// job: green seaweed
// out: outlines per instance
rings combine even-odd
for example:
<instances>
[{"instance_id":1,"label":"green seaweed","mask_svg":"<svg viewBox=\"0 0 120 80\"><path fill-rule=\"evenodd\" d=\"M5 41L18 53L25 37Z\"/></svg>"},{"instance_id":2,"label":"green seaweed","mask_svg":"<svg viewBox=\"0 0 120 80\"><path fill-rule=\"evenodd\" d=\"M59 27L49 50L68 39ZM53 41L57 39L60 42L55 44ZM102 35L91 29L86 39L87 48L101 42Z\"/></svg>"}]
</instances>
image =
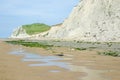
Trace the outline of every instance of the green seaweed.
<instances>
[{"instance_id":1,"label":"green seaweed","mask_svg":"<svg viewBox=\"0 0 120 80\"><path fill-rule=\"evenodd\" d=\"M31 42L23 40L15 40L13 41L5 41L8 43L16 45L22 45L28 47L38 47L47 49L49 47L53 47L53 45L49 45L37 42Z\"/></svg>"}]
</instances>

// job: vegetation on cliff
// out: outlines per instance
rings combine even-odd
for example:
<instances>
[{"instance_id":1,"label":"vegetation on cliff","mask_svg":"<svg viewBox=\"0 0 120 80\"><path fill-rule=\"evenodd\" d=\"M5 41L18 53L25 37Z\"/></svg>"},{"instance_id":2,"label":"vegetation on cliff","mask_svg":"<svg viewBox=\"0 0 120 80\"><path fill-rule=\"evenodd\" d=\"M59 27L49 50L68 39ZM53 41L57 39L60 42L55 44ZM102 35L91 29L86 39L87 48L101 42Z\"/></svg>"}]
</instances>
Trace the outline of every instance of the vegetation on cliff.
<instances>
[{"instance_id":1,"label":"vegetation on cliff","mask_svg":"<svg viewBox=\"0 0 120 80\"><path fill-rule=\"evenodd\" d=\"M25 29L27 34L29 34L30 35L39 33L44 32L50 29L50 26L42 23L36 23L32 24L24 25L22 26L24 30Z\"/></svg>"}]
</instances>

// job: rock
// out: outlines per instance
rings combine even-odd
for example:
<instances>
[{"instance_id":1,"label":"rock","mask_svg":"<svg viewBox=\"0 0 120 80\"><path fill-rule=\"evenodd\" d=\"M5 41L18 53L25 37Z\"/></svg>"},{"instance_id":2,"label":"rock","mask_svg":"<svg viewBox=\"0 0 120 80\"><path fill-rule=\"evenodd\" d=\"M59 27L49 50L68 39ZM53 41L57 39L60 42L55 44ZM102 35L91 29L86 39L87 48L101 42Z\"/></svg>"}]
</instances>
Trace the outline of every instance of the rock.
<instances>
[{"instance_id":1,"label":"rock","mask_svg":"<svg viewBox=\"0 0 120 80\"><path fill-rule=\"evenodd\" d=\"M51 27L50 26L43 23L32 23L34 24L21 25L23 26L19 27L13 31L13 32L10 38L30 38L35 37L33 38L37 37L40 37L44 35L44 34L48 34L46 33ZM40 34L41 32L42 34ZM43 33L43 32L44 32L45 33Z\"/></svg>"},{"instance_id":2,"label":"rock","mask_svg":"<svg viewBox=\"0 0 120 80\"><path fill-rule=\"evenodd\" d=\"M120 41L120 4L120 0L81 0L81 2L75 7L74 8L72 12L68 18L64 21L62 25L59 25L51 28L51 30L49 30L47 36L44 36L51 39L58 39L71 40L86 41L95 42L93 41L105 42L109 42Z\"/></svg>"},{"instance_id":3,"label":"rock","mask_svg":"<svg viewBox=\"0 0 120 80\"><path fill-rule=\"evenodd\" d=\"M14 30L10 37L11 38L29 38L31 36L27 34L25 30L21 27L18 27L18 28Z\"/></svg>"},{"instance_id":4,"label":"rock","mask_svg":"<svg viewBox=\"0 0 120 80\"><path fill-rule=\"evenodd\" d=\"M55 55L57 56L64 56L64 54L62 53L58 54Z\"/></svg>"}]
</instances>

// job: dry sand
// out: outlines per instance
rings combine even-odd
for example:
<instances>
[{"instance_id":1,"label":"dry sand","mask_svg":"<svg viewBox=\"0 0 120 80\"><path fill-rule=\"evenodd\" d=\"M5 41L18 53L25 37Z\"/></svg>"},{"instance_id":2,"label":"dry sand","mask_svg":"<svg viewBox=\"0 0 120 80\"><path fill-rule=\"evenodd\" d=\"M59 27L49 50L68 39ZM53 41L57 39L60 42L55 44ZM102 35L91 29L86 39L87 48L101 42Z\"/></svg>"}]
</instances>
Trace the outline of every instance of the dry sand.
<instances>
[{"instance_id":1,"label":"dry sand","mask_svg":"<svg viewBox=\"0 0 120 80\"><path fill-rule=\"evenodd\" d=\"M20 47L21 46L11 45L0 41L0 80L120 80L120 59L119 57L103 56L98 55L97 52L99 50L93 50L91 51L87 50L83 51L79 51L72 49L64 47L54 47L49 50L47 50L40 48L35 48L21 47L23 48L27 51L33 53L44 55L53 55L61 53L64 53L65 56L61 57L64 59L61 61L71 63L71 65L69 65L70 69L71 70L66 70L66 69L55 66L47 66L33 67L29 67L28 64L31 63L36 63L34 62L22 62L21 60L22 56L17 56L9 54L8 53L13 50ZM58 70L61 72L49 72L52 70Z\"/></svg>"}]
</instances>

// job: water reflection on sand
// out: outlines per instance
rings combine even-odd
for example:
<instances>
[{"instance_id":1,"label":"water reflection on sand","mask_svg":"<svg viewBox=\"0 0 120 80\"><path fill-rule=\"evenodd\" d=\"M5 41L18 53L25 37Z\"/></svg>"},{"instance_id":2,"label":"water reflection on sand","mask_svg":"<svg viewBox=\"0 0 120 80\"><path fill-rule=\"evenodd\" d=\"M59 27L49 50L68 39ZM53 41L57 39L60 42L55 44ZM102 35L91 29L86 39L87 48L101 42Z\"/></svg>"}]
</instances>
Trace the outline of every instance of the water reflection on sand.
<instances>
[{"instance_id":1,"label":"water reflection on sand","mask_svg":"<svg viewBox=\"0 0 120 80\"><path fill-rule=\"evenodd\" d=\"M75 72L83 72L87 74L88 75L79 80L98 80L96 79L103 80L109 80L107 79L106 79L100 76L100 74L107 71L108 70L101 71L103 70L96 70L88 69L87 67L83 66L72 65L72 63L68 62L70 63L66 62L63 62L63 60L62 62L63 58L56 56L45 56L38 54L33 53L29 53L24 50L22 48L18 49L14 51L13 50L10 54L16 55L19 56L23 56L21 60L21 61L26 62L38 62L36 63L29 63L28 66L33 67L48 66L56 66L70 71ZM61 72L60 70L51 70L48 72L56 73ZM89 61L90 63L92 62L90 61Z\"/></svg>"}]
</instances>

